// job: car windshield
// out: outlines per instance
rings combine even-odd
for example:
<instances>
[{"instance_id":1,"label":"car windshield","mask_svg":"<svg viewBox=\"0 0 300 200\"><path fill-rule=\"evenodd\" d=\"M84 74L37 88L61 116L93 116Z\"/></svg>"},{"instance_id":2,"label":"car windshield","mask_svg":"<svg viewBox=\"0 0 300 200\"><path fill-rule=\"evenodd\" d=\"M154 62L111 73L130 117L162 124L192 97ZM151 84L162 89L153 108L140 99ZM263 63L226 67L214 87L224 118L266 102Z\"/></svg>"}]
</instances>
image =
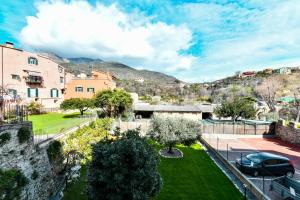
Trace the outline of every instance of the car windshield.
<instances>
[{"instance_id":1,"label":"car windshield","mask_svg":"<svg viewBox=\"0 0 300 200\"><path fill-rule=\"evenodd\" d=\"M255 163L260 163L262 161L261 157L257 154L250 154L246 156L246 158Z\"/></svg>"}]
</instances>

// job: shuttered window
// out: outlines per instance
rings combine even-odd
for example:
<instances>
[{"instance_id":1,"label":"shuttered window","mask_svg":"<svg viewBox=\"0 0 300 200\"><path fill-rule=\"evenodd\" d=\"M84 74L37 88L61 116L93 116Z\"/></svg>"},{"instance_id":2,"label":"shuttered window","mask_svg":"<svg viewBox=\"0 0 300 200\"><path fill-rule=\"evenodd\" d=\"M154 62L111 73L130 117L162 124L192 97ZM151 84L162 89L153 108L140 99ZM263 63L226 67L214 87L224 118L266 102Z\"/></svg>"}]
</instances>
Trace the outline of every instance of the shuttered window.
<instances>
[{"instance_id":1,"label":"shuttered window","mask_svg":"<svg viewBox=\"0 0 300 200\"><path fill-rule=\"evenodd\" d=\"M39 95L39 93L38 88L29 88L28 87L27 92L28 97L38 97Z\"/></svg>"},{"instance_id":2,"label":"shuttered window","mask_svg":"<svg viewBox=\"0 0 300 200\"><path fill-rule=\"evenodd\" d=\"M50 96L53 97L57 97L55 98L59 97L59 93L58 89L54 88L50 90Z\"/></svg>"}]
</instances>

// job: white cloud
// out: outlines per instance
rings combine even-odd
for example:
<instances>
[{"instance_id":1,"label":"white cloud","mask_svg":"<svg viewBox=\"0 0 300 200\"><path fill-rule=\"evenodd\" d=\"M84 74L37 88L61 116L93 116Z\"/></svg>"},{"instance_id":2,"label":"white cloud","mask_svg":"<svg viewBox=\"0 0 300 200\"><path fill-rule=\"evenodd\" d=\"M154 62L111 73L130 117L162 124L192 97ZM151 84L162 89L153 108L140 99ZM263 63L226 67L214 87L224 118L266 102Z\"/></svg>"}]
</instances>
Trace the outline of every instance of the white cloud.
<instances>
[{"instance_id":1,"label":"white cloud","mask_svg":"<svg viewBox=\"0 0 300 200\"><path fill-rule=\"evenodd\" d=\"M184 25L169 25L163 22L158 22L154 23L147 17L137 12L130 14L122 12L115 4L109 6L105 6L99 3L94 7L84 1L72 1L68 4L63 1L50 1L37 4L37 12L36 16L27 17L27 24L22 30L20 34L20 40L23 46L29 48L44 51L50 51L66 57L85 57L98 58L123 62L134 67L141 67L159 71L178 70L185 70L190 68L195 58L189 55L180 55L180 51L184 50L189 48L192 38L192 32Z\"/></svg>"}]
</instances>

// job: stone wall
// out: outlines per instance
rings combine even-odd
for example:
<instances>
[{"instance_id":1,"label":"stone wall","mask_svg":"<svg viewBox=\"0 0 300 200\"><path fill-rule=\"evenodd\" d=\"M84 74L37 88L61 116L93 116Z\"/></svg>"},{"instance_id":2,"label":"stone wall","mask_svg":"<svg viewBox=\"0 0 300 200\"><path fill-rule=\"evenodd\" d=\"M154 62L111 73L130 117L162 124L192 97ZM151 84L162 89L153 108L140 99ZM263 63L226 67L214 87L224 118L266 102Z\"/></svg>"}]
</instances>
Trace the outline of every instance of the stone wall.
<instances>
[{"instance_id":1,"label":"stone wall","mask_svg":"<svg viewBox=\"0 0 300 200\"><path fill-rule=\"evenodd\" d=\"M24 122L24 123L4 125L0 125L0 135L1 135L7 132L11 134L11 139L6 143L0 147L0 168L5 169L9 169L13 168L21 170L24 175L29 179L29 183L24 187L22 194L21 199L27 199L31 200L36 199L42 200L46 199L53 194L56 190L57 180L58 182L57 176L53 172L52 167L48 159L47 152L47 147L39 148L34 146L33 137L33 133L30 138L30 139L22 144L20 144L17 135L19 129L24 126L30 129L32 133L32 124L29 122ZM34 178L33 174L34 173L39 176Z\"/></svg>"},{"instance_id":2,"label":"stone wall","mask_svg":"<svg viewBox=\"0 0 300 200\"><path fill-rule=\"evenodd\" d=\"M295 144L300 144L300 129L296 128L294 122L288 122L290 123L286 126L284 125L283 120L279 120L277 124L276 125L276 136L278 136L281 140L289 142Z\"/></svg>"}]
</instances>

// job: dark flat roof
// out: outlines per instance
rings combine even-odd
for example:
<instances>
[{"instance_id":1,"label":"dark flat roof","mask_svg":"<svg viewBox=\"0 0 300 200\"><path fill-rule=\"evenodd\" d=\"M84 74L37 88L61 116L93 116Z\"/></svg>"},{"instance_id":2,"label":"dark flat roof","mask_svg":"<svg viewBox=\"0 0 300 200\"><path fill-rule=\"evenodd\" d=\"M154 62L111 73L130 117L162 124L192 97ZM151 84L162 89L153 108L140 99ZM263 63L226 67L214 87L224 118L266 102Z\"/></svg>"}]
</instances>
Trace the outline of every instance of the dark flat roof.
<instances>
[{"instance_id":1,"label":"dark flat roof","mask_svg":"<svg viewBox=\"0 0 300 200\"><path fill-rule=\"evenodd\" d=\"M213 106L211 105L156 105L144 104L140 103L142 104L135 104L134 107L134 111L143 111L162 112L196 112L194 113L207 112L212 113L213 111Z\"/></svg>"}]
</instances>

